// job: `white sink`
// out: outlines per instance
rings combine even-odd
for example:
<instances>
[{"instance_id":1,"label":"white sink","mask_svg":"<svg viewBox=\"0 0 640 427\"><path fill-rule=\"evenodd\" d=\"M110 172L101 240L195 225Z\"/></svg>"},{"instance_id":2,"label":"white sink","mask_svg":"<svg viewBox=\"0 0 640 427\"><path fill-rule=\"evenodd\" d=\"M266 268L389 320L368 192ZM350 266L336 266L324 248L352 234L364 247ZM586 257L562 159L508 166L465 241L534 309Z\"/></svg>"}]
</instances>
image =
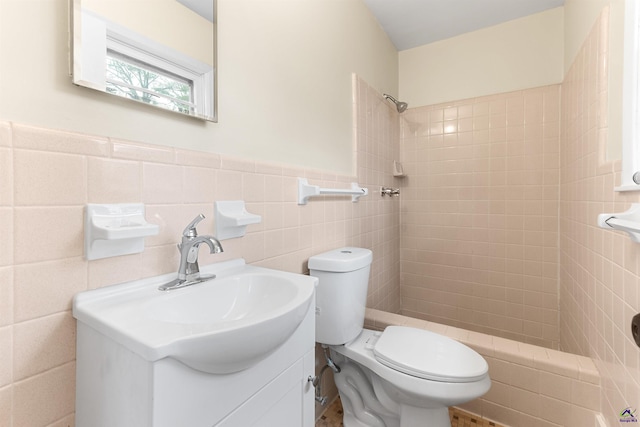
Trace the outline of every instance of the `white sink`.
<instances>
[{"instance_id":1,"label":"white sink","mask_svg":"<svg viewBox=\"0 0 640 427\"><path fill-rule=\"evenodd\" d=\"M159 291L158 286L175 278L176 273L107 287L78 294L74 299L73 310L74 317L150 361L171 357L197 370L217 374L236 372L249 368L270 354L288 339L303 319L312 301L317 278L247 265L241 258L200 268L202 273L215 274L216 278L191 286L170 291Z\"/></svg>"}]
</instances>

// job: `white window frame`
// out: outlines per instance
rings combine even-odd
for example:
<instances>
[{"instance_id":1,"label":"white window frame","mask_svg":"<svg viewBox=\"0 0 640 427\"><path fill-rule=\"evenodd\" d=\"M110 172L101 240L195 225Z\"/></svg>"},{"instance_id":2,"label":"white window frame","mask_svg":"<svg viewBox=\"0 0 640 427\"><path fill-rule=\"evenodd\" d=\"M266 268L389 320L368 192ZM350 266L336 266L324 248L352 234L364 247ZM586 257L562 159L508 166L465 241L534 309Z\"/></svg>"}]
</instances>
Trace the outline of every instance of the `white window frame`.
<instances>
[{"instance_id":1,"label":"white window frame","mask_svg":"<svg viewBox=\"0 0 640 427\"><path fill-rule=\"evenodd\" d=\"M74 34L74 49L79 50L81 60L74 60L74 82L78 84L106 92L106 65L107 51L111 50L193 82L193 90L194 116L211 119L215 117L214 104L214 71L213 67L141 35L131 30L107 20L89 11L82 10L82 20L81 39Z\"/></svg>"},{"instance_id":2,"label":"white window frame","mask_svg":"<svg viewBox=\"0 0 640 427\"><path fill-rule=\"evenodd\" d=\"M622 114L623 130L622 172L620 185L614 189L618 191L640 191L640 55L640 6L636 0L631 1L627 0L625 4L624 56L623 95L623 110Z\"/></svg>"}]
</instances>

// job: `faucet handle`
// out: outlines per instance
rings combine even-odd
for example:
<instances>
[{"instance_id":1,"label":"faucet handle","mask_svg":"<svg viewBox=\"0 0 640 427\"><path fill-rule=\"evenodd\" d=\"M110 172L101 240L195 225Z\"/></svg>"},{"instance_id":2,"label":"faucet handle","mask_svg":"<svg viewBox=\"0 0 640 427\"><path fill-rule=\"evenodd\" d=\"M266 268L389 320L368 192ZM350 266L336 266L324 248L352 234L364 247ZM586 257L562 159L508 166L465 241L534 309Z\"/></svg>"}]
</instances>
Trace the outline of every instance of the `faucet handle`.
<instances>
[{"instance_id":1,"label":"faucet handle","mask_svg":"<svg viewBox=\"0 0 640 427\"><path fill-rule=\"evenodd\" d=\"M203 214L200 214L184 229L183 234L184 237L195 237L197 236L197 232L196 227L198 223L202 221L205 217Z\"/></svg>"}]
</instances>

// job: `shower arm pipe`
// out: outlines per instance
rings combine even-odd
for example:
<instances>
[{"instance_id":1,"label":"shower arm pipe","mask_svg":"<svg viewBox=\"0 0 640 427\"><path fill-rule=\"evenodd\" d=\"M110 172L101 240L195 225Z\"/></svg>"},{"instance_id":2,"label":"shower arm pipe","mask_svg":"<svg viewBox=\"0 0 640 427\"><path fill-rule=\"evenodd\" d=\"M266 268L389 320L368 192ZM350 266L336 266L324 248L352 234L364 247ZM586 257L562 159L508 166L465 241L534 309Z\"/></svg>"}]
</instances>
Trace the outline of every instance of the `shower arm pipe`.
<instances>
[{"instance_id":1,"label":"shower arm pipe","mask_svg":"<svg viewBox=\"0 0 640 427\"><path fill-rule=\"evenodd\" d=\"M383 94L383 98L389 100L394 103L399 114L403 112L408 108L408 104L405 102L398 101L396 98L388 94Z\"/></svg>"},{"instance_id":2,"label":"shower arm pipe","mask_svg":"<svg viewBox=\"0 0 640 427\"><path fill-rule=\"evenodd\" d=\"M357 202L360 197L368 195L368 189L361 187L356 183L351 183L351 189L341 189L321 188L318 186L309 184L306 178L298 178L298 205L305 205L310 197L322 195L350 195L353 202Z\"/></svg>"},{"instance_id":3,"label":"shower arm pipe","mask_svg":"<svg viewBox=\"0 0 640 427\"><path fill-rule=\"evenodd\" d=\"M396 98L391 95L387 94L383 94L383 98L390 100L395 103L397 104L399 102Z\"/></svg>"}]
</instances>

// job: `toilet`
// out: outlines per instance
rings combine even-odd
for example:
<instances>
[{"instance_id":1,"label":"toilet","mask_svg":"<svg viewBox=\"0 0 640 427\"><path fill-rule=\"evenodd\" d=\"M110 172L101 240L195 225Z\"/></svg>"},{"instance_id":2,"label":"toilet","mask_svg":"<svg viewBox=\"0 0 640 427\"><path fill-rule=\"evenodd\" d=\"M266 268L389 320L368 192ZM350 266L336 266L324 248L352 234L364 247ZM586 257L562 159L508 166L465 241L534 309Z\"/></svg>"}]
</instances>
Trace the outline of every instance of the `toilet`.
<instances>
[{"instance_id":1,"label":"toilet","mask_svg":"<svg viewBox=\"0 0 640 427\"><path fill-rule=\"evenodd\" d=\"M485 394L491 385L486 361L472 349L450 338L421 329L401 326L390 326L381 332L363 329L369 274L372 261L372 251L363 248L345 247L313 256L309 260L310 275L319 278L316 293L316 341L330 349L329 365L335 365L334 378L342 401L345 427L441 427L450 426L448 407L468 402Z\"/></svg>"}]
</instances>

